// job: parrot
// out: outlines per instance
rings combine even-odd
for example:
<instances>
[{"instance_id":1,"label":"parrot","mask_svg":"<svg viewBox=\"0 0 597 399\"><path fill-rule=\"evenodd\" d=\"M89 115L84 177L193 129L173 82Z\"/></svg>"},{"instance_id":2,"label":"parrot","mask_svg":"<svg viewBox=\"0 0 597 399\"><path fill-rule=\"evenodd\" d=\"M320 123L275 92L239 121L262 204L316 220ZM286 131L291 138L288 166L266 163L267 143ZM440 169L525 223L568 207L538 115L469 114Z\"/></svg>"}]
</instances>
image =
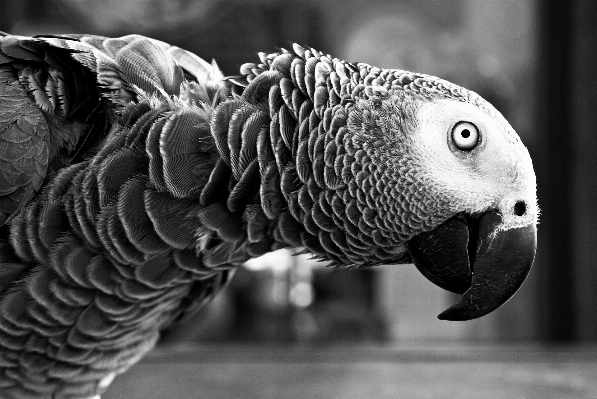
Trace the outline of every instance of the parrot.
<instances>
[{"instance_id":1,"label":"parrot","mask_svg":"<svg viewBox=\"0 0 597 399\"><path fill-rule=\"evenodd\" d=\"M178 47L137 34L116 38L79 34L19 36L2 33L0 37L0 392L1 398L99 398L116 376L124 372L154 347L163 331L184 320L210 301L231 279L236 269L248 260L282 248L295 248L335 267L345 269L411 263L431 282L461 297L438 318L459 321L482 317L505 303L520 287L533 265L537 242L538 207L534 169L528 150L500 112L474 92L434 76L397 69L378 68L365 63L347 62L298 43L269 53L262 52L241 67L238 75L224 76L217 65Z\"/></svg>"}]
</instances>

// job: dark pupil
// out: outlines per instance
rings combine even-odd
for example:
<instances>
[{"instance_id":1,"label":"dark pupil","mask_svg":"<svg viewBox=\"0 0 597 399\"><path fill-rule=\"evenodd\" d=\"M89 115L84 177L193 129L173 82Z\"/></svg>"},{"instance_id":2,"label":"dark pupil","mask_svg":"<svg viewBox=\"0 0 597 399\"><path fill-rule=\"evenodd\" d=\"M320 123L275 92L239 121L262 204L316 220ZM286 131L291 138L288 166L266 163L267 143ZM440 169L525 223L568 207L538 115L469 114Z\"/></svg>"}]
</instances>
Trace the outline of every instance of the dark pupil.
<instances>
[{"instance_id":1,"label":"dark pupil","mask_svg":"<svg viewBox=\"0 0 597 399\"><path fill-rule=\"evenodd\" d=\"M470 131L467 129L463 129L465 130L462 130L461 134L463 138L469 138L470 134Z\"/></svg>"}]
</instances>

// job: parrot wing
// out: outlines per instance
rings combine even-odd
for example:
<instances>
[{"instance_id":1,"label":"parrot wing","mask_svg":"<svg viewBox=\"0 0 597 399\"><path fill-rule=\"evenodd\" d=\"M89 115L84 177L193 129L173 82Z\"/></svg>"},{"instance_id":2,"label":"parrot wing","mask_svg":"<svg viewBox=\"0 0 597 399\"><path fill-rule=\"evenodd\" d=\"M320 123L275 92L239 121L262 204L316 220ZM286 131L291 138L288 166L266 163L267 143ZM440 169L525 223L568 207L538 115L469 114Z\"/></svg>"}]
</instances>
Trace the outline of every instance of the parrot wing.
<instances>
[{"instance_id":1,"label":"parrot wing","mask_svg":"<svg viewBox=\"0 0 597 399\"><path fill-rule=\"evenodd\" d=\"M205 126L203 132L209 135L209 108L223 97L222 75L217 67L180 48L136 35L115 39L83 35L28 37L0 36L0 360L8 375L0 376L2 395L43 397L48 393L88 398L104 390L115 374L124 371L154 345L161 330L195 312L228 281L230 265L222 265L216 272L203 268L192 247L196 228L184 220L191 208L192 179L202 176L213 167L209 144L193 143L194 124ZM195 169L183 174L177 169L193 161ZM189 160L189 143L201 156ZM152 176L158 189L145 192ZM161 138L170 134L180 137L183 142Z\"/></svg>"},{"instance_id":2,"label":"parrot wing","mask_svg":"<svg viewBox=\"0 0 597 399\"><path fill-rule=\"evenodd\" d=\"M207 79L207 75L218 69L193 54L165 43L133 35L115 39L84 35L42 36L34 38L3 35L0 50L0 224L5 224L38 192L46 176L97 151L125 106L138 100L139 94L165 96L178 95L183 78L194 81Z\"/></svg>"}]
</instances>

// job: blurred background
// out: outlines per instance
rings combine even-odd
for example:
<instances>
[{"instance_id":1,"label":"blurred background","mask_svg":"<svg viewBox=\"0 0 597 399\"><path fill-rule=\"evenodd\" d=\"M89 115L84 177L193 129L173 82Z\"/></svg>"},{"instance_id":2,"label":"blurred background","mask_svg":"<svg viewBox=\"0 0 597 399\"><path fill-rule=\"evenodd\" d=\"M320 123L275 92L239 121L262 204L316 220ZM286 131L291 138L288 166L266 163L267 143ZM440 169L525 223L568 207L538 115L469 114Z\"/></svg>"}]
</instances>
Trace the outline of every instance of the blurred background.
<instances>
[{"instance_id":1,"label":"blurred background","mask_svg":"<svg viewBox=\"0 0 597 399\"><path fill-rule=\"evenodd\" d=\"M0 30L25 35L48 33L89 33L111 36L139 33L185 48L208 60L215 59L226 75L236 74L241 63L257 61L257 51L270 52L296 41L343 59L437 75L480 93L505 115L530 150L537 174L539 202L542 209L538 255L529 279L510 302L483 319L462 323L440 322L434 317L456 299L424 279L412 265L387 266L355 271L334 271L326 268L304 256L293 256L291 251L280 251L252 261L239 270L228 289L194 319L165 335L160 345L164 350L184 343L206 347L230 343L242 345L276 344L287 345L381 345L399 347L404 345L438 343L448 345L532 343L541 345L558 343L592 344L597 338L597 68L597 2L586 0L555 2L548 0L310 0L104 0L0 0Z\"/></svg>"}]
</instances>

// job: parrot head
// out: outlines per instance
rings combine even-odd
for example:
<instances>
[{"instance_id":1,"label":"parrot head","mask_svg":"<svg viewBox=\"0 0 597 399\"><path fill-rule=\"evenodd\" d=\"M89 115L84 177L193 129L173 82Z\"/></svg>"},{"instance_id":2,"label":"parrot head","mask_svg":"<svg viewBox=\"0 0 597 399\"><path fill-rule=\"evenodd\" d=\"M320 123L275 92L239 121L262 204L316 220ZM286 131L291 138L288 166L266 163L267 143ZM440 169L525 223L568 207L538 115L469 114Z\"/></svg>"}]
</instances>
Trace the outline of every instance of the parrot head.
<instances>
[{"instance_id":1,"label":"parrot head","mask_svg":"<svg viewBox=\"0 0 597 399\"><path fill-rule=\"evenodd\" d=\"M377 226L389 237L397 236L397 241L404 243L412 261L422 274L432 282L445 289L462 295L457 303L439 315L439 319L466 320L481 317L502 305L517 291L530 271L536 251L536 226L539 213L536 196L536 180L530 155L512 127L496 109L475 93L440 79L424 75L420 75L409 84L391 88L370 87L356 103L347 123L352 134L350 146L365 152L379 183L369 201L364 202L377 208Z\"/></svg>"}]
</instances>

